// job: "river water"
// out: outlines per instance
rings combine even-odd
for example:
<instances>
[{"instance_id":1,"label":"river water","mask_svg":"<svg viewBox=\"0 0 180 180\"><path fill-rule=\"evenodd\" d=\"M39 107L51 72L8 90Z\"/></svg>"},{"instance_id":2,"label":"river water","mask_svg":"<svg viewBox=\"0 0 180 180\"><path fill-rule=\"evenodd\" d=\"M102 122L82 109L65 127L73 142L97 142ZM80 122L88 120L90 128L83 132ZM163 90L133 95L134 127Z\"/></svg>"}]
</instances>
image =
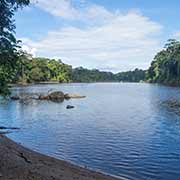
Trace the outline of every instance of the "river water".
<instances>
[{"instance_id":1,"label":"river water","mask_svg":"<svg viewBox=\"0 0 180 180\"><path fill-rule=\"evenodd\" d=\"M38 85L22 88L13 88L13 94L24 93L46 93L50 90L60 90L67 93L74 93L88 96L84 99L74 99L60 103L43 101L20 102L18 101L1 101L0 106L0 122L1 126L19 127L20 129L8 134L8 136L17 142L36 151L86 167L114 175L131 179L142 179L149 180L153 179L164 180L180 180L180 108L177 104L180 100L180 88L160 86L156 85L139 83L93 83L91 84L71 84L49 85ZM74 105L74 109L66 109L66 105Z\"/></svg>"}]
</instances>

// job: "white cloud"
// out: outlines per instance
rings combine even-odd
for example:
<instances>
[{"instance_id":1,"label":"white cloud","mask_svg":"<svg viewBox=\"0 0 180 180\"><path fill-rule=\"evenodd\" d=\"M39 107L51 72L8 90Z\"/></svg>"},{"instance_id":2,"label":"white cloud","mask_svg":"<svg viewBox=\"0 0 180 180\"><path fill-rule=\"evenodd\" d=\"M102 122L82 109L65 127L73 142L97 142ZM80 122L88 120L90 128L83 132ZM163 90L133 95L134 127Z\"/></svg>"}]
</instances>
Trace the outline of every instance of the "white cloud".
<instances>
[{"instance_id":1,"label":"white cloud","mask_svg":"<svg viewBox=\"0 0 180 180\"><path fill-rule=\"evenodd\" d=\"M36 6L46 11L55 16L58 16L66 18L71 19L77 18L79 15L78 11L73 7L71 3L72 3L71 0L50 0L52 1L44 0L31 0L32 3Z\"/></svg>"},{"instance_id":2,"label":"white cloud","mask_svg":"<svg viewBox=\"0 0 180 180\"><path fill-rule=\"evenodd\" d=\"M88 4L86 0L50 0L52 1L44 0L31 0L32 4L33 4L43 10L54 16L60 17L69 20L75 20L84 21L84 22L88 20L90 21L94 21L101 20L106 21L114 17L115 14L114 14L107 10L102 6L101 6L94 4Z\"/></svg>"},{"instance_id":3,"label":"white cloud","mask_svg":"<svg viewBox=\"0 0 180 180\"><path fill-rule=\"evenodd\" d=\"M117 71L133 69L136 67L147 68L154 55L160 47L159 42L157 37L161 31L162 26L137 12L130 12L126 14L121 14L117 12L113 12L109 11L102 6L92 5L84 7L86 10L79 11L70 3L73 1L65 0L61 0L62 4L57 0L48 1L46 0L39 0L39 6L45 10L57 16L60 16L66 18L82 20L86 19L94 21L98 21L98 23L86 25L86 28L79 28L71 26L62 28L48 33L48 35L39 41L34 42L25 38L23 42L29 47L37 49L37 55L41 56L56 57L62 58L65 62L73 65L74 66L84 66L88 68L99 68L104 70L104 68Z\"/></svg>"},{"instance_id":4,"label":"white cloud","mask_svg":"<svg viewBox=\"0 0 180 180\"><path fill-rule=\"evenodd\" d=\"M174 33L172 37L175 38L180 39L180 31L178 31Z\"/></svg>"},{"instance_id":5,"label":"white cloud","mask_svg":"<svg viewBox=\"0 0 180 180\"><path fill-rule=\"evenodd\" d=\"M36 53L37 49L33 47L31 47L29 46L24 44L23 46L22 44L22 49L23 51L28 53L32 55L34 58L36 55Z\"/></svg>"}]
</instances>

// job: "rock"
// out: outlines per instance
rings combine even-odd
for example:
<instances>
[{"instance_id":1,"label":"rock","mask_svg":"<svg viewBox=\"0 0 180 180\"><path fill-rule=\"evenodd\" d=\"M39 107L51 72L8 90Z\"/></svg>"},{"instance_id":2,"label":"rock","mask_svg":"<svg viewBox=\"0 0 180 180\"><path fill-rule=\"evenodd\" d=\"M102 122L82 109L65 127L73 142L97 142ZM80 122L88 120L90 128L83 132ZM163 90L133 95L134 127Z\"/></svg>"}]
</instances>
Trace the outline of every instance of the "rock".
<instances>
[{"instance_id":1,"label":"rock","mask_svg":"<svg viewBox=\"0 0 180 180\"><path fill-rule=\"evenodd\" d=\"M41 100L45 100L56 101L60 102L64 101L64 93L60 91L57 91L53 92L48 95L39 95L38 99Z\"/></svg>"},{"instance_id":2,"label":"rock","mask_svg":"<svg viewBox=\"0 0 180 180\"><path fill-rule=\"evenodd\" d=\"M64 97L66 100L70 99L70 98L69 94L65 94Z\"/></svg>"},{"instance_id":3,"label":"rock","mask_svg":"<svg viewBox=\"0 0 180 180\"><path fill-rule=\"evenodd\" d=\"M20 97L18 96L13 96L12 95L11 100L20 100Z\"/></svg>"},{"instance_id":4,"label":"rock","mask_svg":"<svg viewBox=\"0 0 180 180\"><path fill-rule=\"evenodd\" d=\"M45 96L41 95L37 98L40 100L49 100L49 96Z\"/></svg>"},{"instance_id":5,"label":"rock","mask_svg":"<svg viewBox=\"0 0 180 180\"><path fill-rule=\"evenodd\" d=\"M14 100L24 100L22 101L27 100L33 99L38 100L48 100L52 101L63 102L65 98L66 99L68 99L66 100L73 98L85 98L86 96L75 94L64 94L64 93L60 91L57 91L50 93L46 95L42 95L30 93L24 94L24 93L17 96L16 94L16 96L12 96L11 99Z\"/></svg>"},{"instance_id":6,"label":"rock","mask_svg":"<svg viewBox=\"0 0 180 180\"><path fill-rule=\"evenodd\" d=\"M8 127L0 126L0 130L8 130L6 129L15 130L19 130L21 128L13 127Z\"/></svg>"},{"instance_id":7,"label":"rock","mask_svg":"<svg viewBox=\"0 0 180 180\"><path fill-rule=\"evenodd\" d=\"M1 132L0 130L0 135L4 135L12 133L11 131L5 131Z\"/></svg>"},{"instance_id":8,"label":"rock","mask_svg":"<svg viewBox=\"0 0 180 180\"><path fill-rule=\"evenodd\" d=\"M73 109L74 107L75 106L69 105L67 105L66 109Z\"/></svg>"},{"instance_id":9,"label":"rock","mask_svg":"<svg viewBox=\"0 0 180 180\"><path fill-rule=\"evenodd\" d=\"M65 99L78 98L85 98L87 96L84 96L76 94L65 94L64 97Z\"/></svg>"},{"instance_id":10,"label":"rock","mask_svg":"<svg viewBox=\"0 0 180 180\"><path fill-rule=\"evenodd\" d=\"M171 100L173 101L168 101L164 102L168 104L167 105L171 108L180 108L180 102L173 100L175 101Z\"/></svg>"},{"instance_id":11,"label":"rock","mask_svg":"<svg viewBox=\"0 0 180 180\"><path fill-rule=\"evenodd\" d=\"M64 99L64 93L60 91L55 91L57 92L53 92L48 95L49 99L49 100L54 101L63 101Z\"/></svg>"}]
</instances>

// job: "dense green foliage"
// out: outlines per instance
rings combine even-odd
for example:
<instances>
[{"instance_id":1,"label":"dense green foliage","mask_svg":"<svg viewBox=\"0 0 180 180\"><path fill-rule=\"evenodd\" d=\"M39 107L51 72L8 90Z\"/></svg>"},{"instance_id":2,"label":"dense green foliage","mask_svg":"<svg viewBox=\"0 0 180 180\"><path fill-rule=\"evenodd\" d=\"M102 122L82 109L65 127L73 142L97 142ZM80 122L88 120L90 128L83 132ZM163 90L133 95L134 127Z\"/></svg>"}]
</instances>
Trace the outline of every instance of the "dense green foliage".
<instances>
[{"instance_id":1,"label":"dense green foliage","mask_svg":"<svg viewBox=\"0 0 180 180\"><path fill-rule=\"evenodd\" d=\"M18 42L15 37L14 34L15 26L13 17L18 8L20 8L29 4L29 0L1 0L0 3L0 94L4 94L4 95L8 94L8 90L7 85L11 80L13 77L15 72L14 71L16 63L18 56L17 47L18 49Z\"/></svg>"},{"instance_id":2,"label":"dense green foliage","mask_svg":"<svg viewBox=\"0 0 180 180\"><path fill-rule=\"evenodd\" d=\"M165 46L165 48L156 55L153 62L151 64L150 68L148 69L146 77L149 82L156 83L162 83L176 85L180 85L180 42L177 41L171 38Z\"/></svg>"},{"instance_id":3,"label":"dense green foliage","mask_svg":"<svg viewBox=\"0 0 180 180\"><path fill-rule=\"evenodd\" d=\"M121 82L136 82L145 81L146 79L146 72L145 70L137 69L137 68L133 71L121 72L116 74L116 79Z\"/></svg>"},{"instance_id":4,"label":"dense green foliage","mask_svg":"<svg viewBox=\"0 0 180 180\"><path fill-rule=\"evenodd\" d=\"M165 46L163 50L158 53L157 54L151 64L150 68L147 70L142 70L136 69L133 71L122 72L115 74L114 74L110 72L102 72L98 70L90 70L82 68L82 67L74 69L72 75L72 80L75 82L128 82L136 82L145 81L155 83L163 83L171 85L180 85L180 42L177 41L171 38Z\"/></svg>"},{"instance_id":5,"label":"dense green foliage","mask_svg":"<svg viewBox=\"0 0 180 180\"><path fill-rule=\"evenodd\" d=\"M33 58L31 57L27 54L22 52L18 60L18 66L16 66L16 72L13 80L12 83L21 83L19 84L35 83L52 81L61 82L59 83L68 82L121 82L119 81L128 82L138 82L142 80L144 80L145 75L145 71L141 70L135 69L135 71L122 72L120 73L114 74L111 72L105 72L97 70L98 69L89 70L82 67L77 68L73 69L70 65L64 64L61 60L57 60L44 58Z\"/></svg>"},{"instance_id":6,"label":"dense green foliage","mask_svg":"<svg viewBox=\"0 0 180 180\"><path fill-rule=\"evenodd\" d=\"M165 45L165 48L156 55L153 62L152 62L150 67L147 71L143 70L136 69L133 71L131 71L116 73L100 71L96 69L91 70L81 67L72 69L72 67L63 63L59 59L59 61L42 58L33 58L29 59L26 54L22 54L19 59L19 67L16 74L15 82L21 82L25 81L27 83L45 81L71 82L135 82L146 81L154 83L163 83L180 85L180 42L172 39Z\"/></svg>"},{"instance_id":7,"label":"dense green foliage","mask_svg":"<svg viewBox=\"0 0 180 180\"><path fill-rule=\"evenodd\" d=\"M29 57L25 54L22 54L19 58L18 65L16 71L16 75L12 82L15 83L19 83L23 84L30 83L35 83L47 81L67 82L70 82L71 78L72 67L68 65L61 62L61 60L59 60L57 61L52 59L52 60L45 58L33 58Z\"/></svg>"},{"instance_id":8,"label":"dense green foliage","mask_svg":"<svg viewBox=\"0 0 180 180\"><path fill-rule=\"evenodd\" d=\"M72 81L75 82L105 82L116 81L116 76L111 72L103 72L96 69L90 70L80 67L78 68L73 69L72 76Z\"/></svg>"},{"instance_id":9,"label":"dense green foliage","mask_svg":"<svg viewBox=\"0 0 180 180\"><path fill-rule=\"evenodd\" d=\"M106 72L100 71L96 69L92 70L85 69L85 68L80 67L75 69L74 68L72 75L72 81L75 82L137 82L144 81L145 79L145 71L137 69L136 69L133 71L122 72L115 74L111 72Z\"/></svg>"}]
</instances>

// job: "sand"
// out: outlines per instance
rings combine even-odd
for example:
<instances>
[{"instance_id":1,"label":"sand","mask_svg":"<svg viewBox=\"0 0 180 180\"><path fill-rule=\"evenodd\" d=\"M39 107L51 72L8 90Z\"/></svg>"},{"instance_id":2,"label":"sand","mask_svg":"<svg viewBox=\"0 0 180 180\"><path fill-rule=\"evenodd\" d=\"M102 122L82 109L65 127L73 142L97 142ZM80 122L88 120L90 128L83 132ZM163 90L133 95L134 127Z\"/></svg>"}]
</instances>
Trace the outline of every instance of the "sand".
<instances>
[{"instance_id":1,"label":"sand","mask_svg":"<svg viewBox=\"0 0 180 180\"><path fill-rule=\"evenodd\" d=\"M50 157L41 154L33 151L22 146L14 142L5 136L0 134L0 180L118 180L118 178L113 177L89 170L85 168L82 168L67 162Z\"/></svg>"}]
</instances>

